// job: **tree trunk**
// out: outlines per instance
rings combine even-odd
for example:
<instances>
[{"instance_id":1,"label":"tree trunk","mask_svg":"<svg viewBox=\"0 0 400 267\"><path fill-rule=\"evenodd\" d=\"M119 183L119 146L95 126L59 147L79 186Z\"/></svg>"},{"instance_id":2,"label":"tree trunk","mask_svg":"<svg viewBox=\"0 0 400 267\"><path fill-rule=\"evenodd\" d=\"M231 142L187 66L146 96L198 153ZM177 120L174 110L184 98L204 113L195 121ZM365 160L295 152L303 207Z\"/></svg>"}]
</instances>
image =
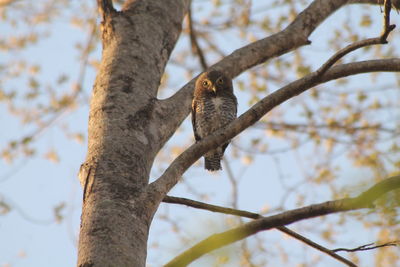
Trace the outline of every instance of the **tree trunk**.
<instances>
[{"instance_id":1,"label":"tree trunk","mask_svg":"<svg viewBox=\"0 0 400 267\"><path fill-rule=\"evenodd\" d=\"M84 188L83 207L79 242L78 265L82 267L95 266L145 266L146 258L148 233L151 220L158 206L158 200L149 199L146 193L150 170L156 154L168 139L165 133L174 131L159 126L168 114L164 114L156 97L157 91L166 63L180 33L182 20L187 9L188 1L170 1L146 0L129 1L119 13L113 9L110 1L98 0L99 6L103 11L102 35L103 43L103 51L101 65L94 85L90 108L88 151L87 158L80 171L80 179Z\"/></svg>"}]
</instances>

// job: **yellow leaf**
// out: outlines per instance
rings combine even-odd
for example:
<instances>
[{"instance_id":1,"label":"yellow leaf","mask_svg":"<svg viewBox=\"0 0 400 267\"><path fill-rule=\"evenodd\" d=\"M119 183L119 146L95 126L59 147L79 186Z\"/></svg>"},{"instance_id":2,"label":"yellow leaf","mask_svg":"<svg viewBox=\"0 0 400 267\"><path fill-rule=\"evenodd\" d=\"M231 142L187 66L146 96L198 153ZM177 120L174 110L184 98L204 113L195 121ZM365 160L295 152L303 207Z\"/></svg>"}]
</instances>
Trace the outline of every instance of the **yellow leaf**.
<instances>
[{"instance_id":1,"label":"yellow leaf","mask_svg":"<svg viewBox=\"0 0 400 267\"><path fill-rule=\"evenodd\" d=\"M45 154L44 157L50 161L54 163L58 163L59 161L59 157L57 153L53 150L51 150Z\"/></svg>"}]
</instances>

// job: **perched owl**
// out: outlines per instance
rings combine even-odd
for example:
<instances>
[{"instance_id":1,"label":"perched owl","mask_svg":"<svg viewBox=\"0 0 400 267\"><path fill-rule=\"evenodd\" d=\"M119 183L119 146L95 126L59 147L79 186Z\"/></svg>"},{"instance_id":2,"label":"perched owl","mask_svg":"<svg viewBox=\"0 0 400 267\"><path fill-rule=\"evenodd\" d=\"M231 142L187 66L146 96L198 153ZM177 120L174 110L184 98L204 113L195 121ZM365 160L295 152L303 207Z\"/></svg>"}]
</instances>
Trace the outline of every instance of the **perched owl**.
<instances>
[{"instance_id":1,"label":"perched owl","mask_svg":"<svg viewBox=\"0 0 400 267\"><path fill-rule=\"evenodd\" d=\"M195 86L194 96L192 104L192 121L195 139L198 141L225 126L235 119L237 114L237 100L233 92L232 80L221 72L222 71L212 71L201 74L197 80ZM221 160L225 150L229 143L229 141L215 149L211 150L204 155L205 161L205 169L212 171L216 171L221 169Z\"/></svg>"}]
</instances>

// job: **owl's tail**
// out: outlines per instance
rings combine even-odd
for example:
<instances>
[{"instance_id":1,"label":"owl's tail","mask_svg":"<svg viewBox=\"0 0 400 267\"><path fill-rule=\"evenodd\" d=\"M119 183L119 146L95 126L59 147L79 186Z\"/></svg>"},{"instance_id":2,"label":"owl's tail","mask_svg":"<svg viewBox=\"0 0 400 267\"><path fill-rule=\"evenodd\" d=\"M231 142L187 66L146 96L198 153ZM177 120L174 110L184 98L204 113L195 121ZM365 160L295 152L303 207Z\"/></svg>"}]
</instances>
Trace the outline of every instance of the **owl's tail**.
<instances>
[{"instance_id":1,"label":"owl's tail","mask_svg":"<svg viewBox=\"0 0 400 267\"><path fill-rule=\"evenodd\" d=\"M222 169L221 164L222 155L220 153L216 153L210 156L205 157L205 169L211 171L217 171Z\"/></svg>"},{"instance_id":2,"label":"owl's tail","mask_svg":"<svg viewBox=\"0 0 400 267\"><path fill-rule=\"evenodd\" d=\"M205 160L205 169L211 171L215 171L222 170L221 163L225 150L227 147L229 143L228 141L227 143L226 143L219 147L214 150L212 150L205 154L204 158Z\"/></svg>"}]
</instances>

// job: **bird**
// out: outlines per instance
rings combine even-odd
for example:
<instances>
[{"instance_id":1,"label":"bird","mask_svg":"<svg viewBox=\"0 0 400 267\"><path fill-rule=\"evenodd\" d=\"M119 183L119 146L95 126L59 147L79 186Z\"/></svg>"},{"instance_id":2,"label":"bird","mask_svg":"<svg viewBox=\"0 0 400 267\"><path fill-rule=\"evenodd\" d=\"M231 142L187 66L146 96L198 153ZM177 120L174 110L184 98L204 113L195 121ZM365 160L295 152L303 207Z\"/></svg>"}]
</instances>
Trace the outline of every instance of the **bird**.
<instances>
[{"instance_id":1,"label":"bird","mask_svg":"<svg viewBox=\"0 0 400 267\"><path fill-rule=\"evenodd\" d=\"M232 79L221 71L217 70L213 70L202 73L196 80L192 104L192 108L191 112L192 116L192 123L195 140L197 142L220 129L224 127L235 119L237 115L237 109L238 103L233 91ZM204 156L204 166L207 171L217 171L222 169L221 164L221 160L230 140L227 141L227 142L218 147L207 152Z\"/></svg>"}]
</instances>

